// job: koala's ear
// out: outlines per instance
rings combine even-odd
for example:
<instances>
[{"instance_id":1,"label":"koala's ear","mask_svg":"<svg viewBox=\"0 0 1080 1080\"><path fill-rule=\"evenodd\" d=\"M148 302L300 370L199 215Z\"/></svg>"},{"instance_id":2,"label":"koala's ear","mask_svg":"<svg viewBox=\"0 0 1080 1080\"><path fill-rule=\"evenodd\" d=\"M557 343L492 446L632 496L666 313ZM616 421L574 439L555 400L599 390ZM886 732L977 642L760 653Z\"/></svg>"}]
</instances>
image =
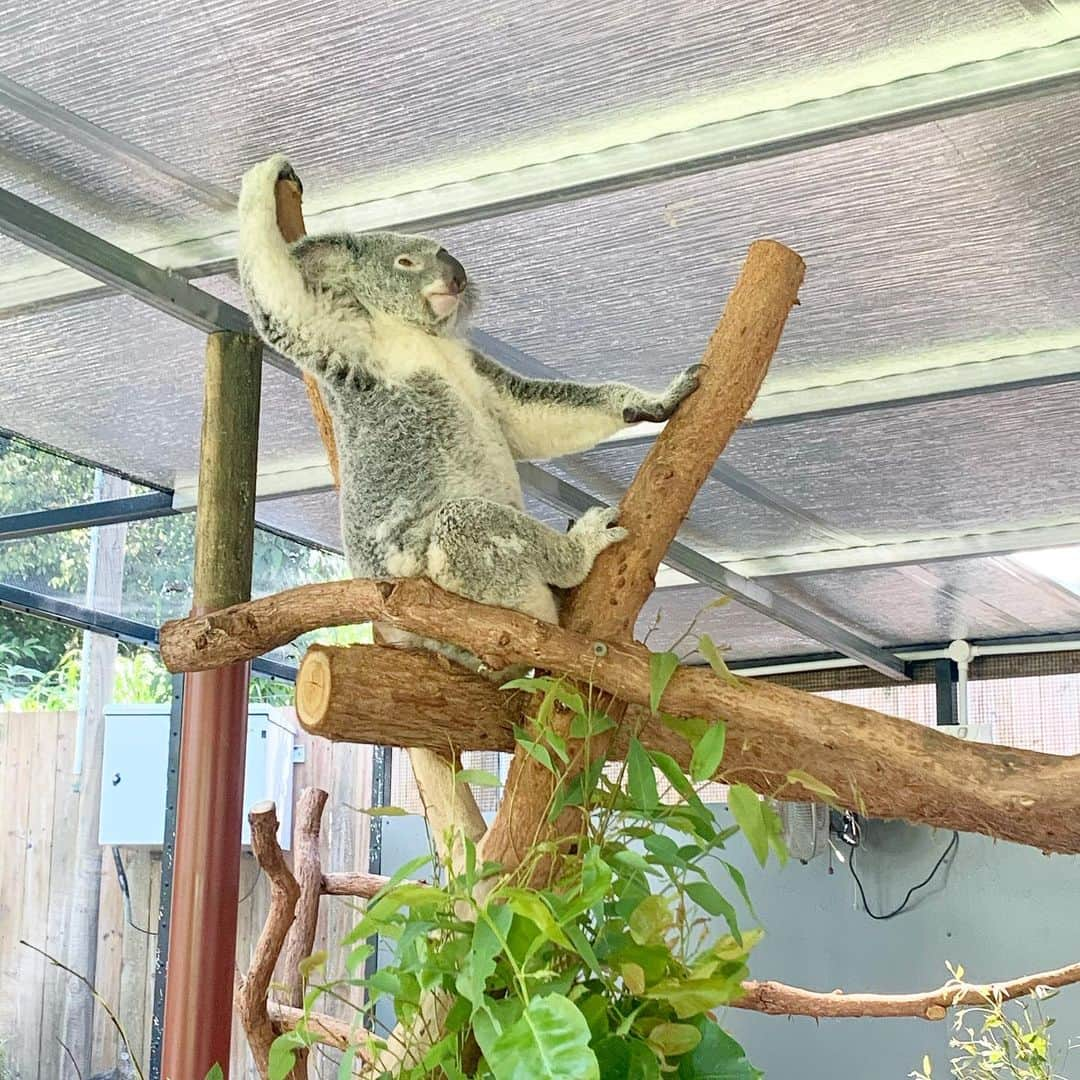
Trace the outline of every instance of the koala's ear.
<instances>
[{"instance_id":1,"label":"koala's ear","mask_svg":"<svg viewBox=\"0 0 1080 1080\"><path fill-rule=\"evenodd\" d=\"M341 277L344 270L353 260L347 247L334 237L315 237L302 240L292 248L292 256L298 264L305 281L310 285L316 284L325 285Z\"/></svg>"}]
</instances>

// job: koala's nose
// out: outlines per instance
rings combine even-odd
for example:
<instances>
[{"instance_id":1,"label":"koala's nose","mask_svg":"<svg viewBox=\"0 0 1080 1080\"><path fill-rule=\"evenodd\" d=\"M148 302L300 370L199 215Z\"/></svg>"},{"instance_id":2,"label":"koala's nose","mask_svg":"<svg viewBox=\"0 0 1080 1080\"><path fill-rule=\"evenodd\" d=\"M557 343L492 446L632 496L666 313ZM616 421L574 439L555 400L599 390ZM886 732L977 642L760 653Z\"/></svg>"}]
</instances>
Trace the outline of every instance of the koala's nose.
<instances>
[{"instance_id":1,"label":"koala's nose","mask_svg":"<svg viewBox=\"0 0 1080 1080\"><path fill-rule=\"evenodd\" d=\"M465 289L467 282L467 277L464 267L444 249L439 249L436 254L436 259L443 271L449 275L449 282L454 292L459 293Z\"/></svg>"}]
</instances>

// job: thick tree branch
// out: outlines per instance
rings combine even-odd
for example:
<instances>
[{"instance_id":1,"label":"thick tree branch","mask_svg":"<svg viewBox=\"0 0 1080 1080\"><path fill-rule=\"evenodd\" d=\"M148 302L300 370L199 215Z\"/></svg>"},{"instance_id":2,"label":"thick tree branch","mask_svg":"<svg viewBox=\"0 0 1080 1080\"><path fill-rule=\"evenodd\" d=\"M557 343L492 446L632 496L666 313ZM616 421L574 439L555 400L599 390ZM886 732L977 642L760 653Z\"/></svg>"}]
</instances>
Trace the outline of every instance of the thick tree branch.
<instances>
[{"instance_id":1,"label":"thick tree branch","mask_svg":"<svg viewBox=\"0 0 1080 1080\"><path fill-rule=\"evenodd\" d=\"M1080 756L1062 757L958 740L928 727L761 681L741 680L732 686L703 668L681 668L670 682L661 705L670 714L723 719L730 725L722 776L789 799L807 796L797 787L780 787L791 769L805 770L836 791L839 804L873 815L980 833L1057 852L1080 853ZM423 579L389 584L356 580L308 586L203 617L167 624L162 631L162 650L171 669L246 659L329 620L339 623L376 619L462 646L496 669L519 663L532 664L589 683L629 704L649 705L649 652L635 643L604 643L602 657L588 638L516 613L480 605L449 595ZM505 727L515 714L499 708L499 691L464 673L449 674L441 661L400 650L389 663L378 646L356 646L351 676L330 696L340 717L351 711L358 718L348 735L363 741L398 743L395 731L417 740L418 729L399 703L416 702L428 733L421 743L463 750L507 745ZM686 744L660 724L647 728L653 746L670 751ZM378 680L365 681L366 661L378 672ZM502 736L496 735L495 720L501 716Z\"/></svg>"},{"instance_id":2,"label":"thick tree branch","mask_svg":"<svg viewBox=\"0 0 1080 1080\"><path fill-rule=\"evenodd\" d=\"M292 243L307 235L302 212L302 195L299 187L292 181L280 180L275 189L277 223L280 231L287 242ZM339 463L333 421L323 399L316 380L310 373L304 372L303 379L317 428L327 453L329 465L335 486L339 484Z\"/></svg>"},{"instance_id":3,"label":"thick tree branch","mask_svg":"<svg viewBox=\"0 0 1080 1080\"><path fill-rule=\"evenodd\" d=\"M260 1076L265 1080L268 1076L270 1047L276 1035L267 1010L267 994L276 963L294 918L295 909L300 896L300 888L287 865L276 837L278 822L274 802L259 802L249 812L252 848L260 866L270 882L271 889L270 908L261 934L254 950L248 973L241 981L236 998L236 1007L247 1036Z\"/></svg>"},{"instance_id":4,"label":"thick tree branch","mask_svg":"<svg viewBox=\"0 0 1080 1080\"><path fill-rule=\"evenodd\" d=\"M1008 1000L1032 994L1042 987L1058 988L1080 982L1080 962L1058 969L1025 976L1002 983L980 984L951 981L936 989L914 994L820 993L769 981L747 981L743 983L744 996L732 1003L731 1007L777 1015L798 1015L823 1018L908 1017L935 1021L944 1019L949 1009L958 1006L985 1004L988 996Z\"/></svg>"},{"instance_id":5,"label":"thick tree branch","mask_svg":"<svg viewBox=\"0 0 1080 1080\"><path fill-rule=\"evenodd\" d=\"M298 1008L303 1004L304 980L300 970L301 962L311 955L314 946L323 880L319 847L322 815L328 796L328 792L315 788L305 788L297 803L294 833L294 875L300 890L295 917L284 944L281 963L281 981L284 986L283 1003ZM302 1049L297 1052L292 1073L293 1080L306 1080L308 1073L308 1050Z\"/></svg>"},{"instance_id":6,"label":"thick tree branch","mask_svg":"<svg viewBox=\"0 0 1080 1080\"><path fill-rule=\"evenodd\" d=\"M559 619L565 627L597 639L630 639L639 611L652 592L659 564L682 524L702 483L756 397L803 279L803 259L779 243L765 240L753 244L719 323L704 350L698 389L679 408L651 447L619 506L619 523L629 531L629 538L600 553L587 579L569 597ZM501 804L481 844L480 857L514 871L537 841L573 835L578 831L580 811L570 808L548 824L548 811L558 778L519 745L515 749ZM552 721L554 730L569 743L571 758L561 771L567 780L591 761L606 758L615 729L582 742L569 738L570 714L558 709ZM617 725L622 719L622 704L610 701L605 705ZM551 871L546 861L536 869L540 877Z\"/></svg>"}]
</instances>

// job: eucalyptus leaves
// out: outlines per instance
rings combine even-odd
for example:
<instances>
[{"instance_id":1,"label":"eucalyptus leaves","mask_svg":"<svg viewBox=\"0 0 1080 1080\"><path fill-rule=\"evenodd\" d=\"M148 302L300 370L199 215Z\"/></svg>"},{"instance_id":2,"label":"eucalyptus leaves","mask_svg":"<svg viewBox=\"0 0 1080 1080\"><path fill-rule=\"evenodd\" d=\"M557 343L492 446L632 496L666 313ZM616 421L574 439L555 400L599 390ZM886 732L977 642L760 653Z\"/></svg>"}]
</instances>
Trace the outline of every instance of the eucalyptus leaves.
<instances>
[{"instance_id":1,"label":"eucalyptus leaves","mask_svg":"<svg viewBox=\"0 0 1080 1080\"><path fill-rule=\"evenodd\" d=\"M579 740L606 730L613 722L589 700L559 680L535 677L509 685L542 694L533 726L518 733L519 745L557 778L548 819L570 806L580 807L581 834L559 844L559 879L548 887L535 887L534 870L556 852L554 843L538 843L515 875L501 876L499 866L478 864L475 845L465 842L463 866L442 867L438 885L412 881L432 861L429 855L405 865L373 900L346 940L348 978L321 982L317 977L325 957L311 959L305 1010L349 984L368 989L364 1013L373 1015L376 1001L391 998L400 1026L424 1043L417 1063L394 1074L404 1080L432 1076L507 1080L658 1080L663 1075L678 1079L753 1080L761 1075L710 1014L738 996L759 931L742 929L739 910L754 915L743 875L722 856L725 845L741 830L763 866L772 850L781 861L786 857L776 814L747 787L733 786L728 800L735 824L723 829L695 792L692 781L712 778L723 759L724 723L664 718L692 747L691 779L670 755L648 750L634 737L617 776L596 759L567 782L561 772L572 751L550 722L557 704L572 711L569 736ZM287 1077L296 1047L315 1041L302 1024L273 1044L271 1080ZM394 961L366 979L363 970L373 934L394 942ZM655 654L652 669L654 712L678 664L672 653ZM339 1076L352 1077L363 1042L374 1055L383 1043L356 1023L357 1047L345 1054ZM461 783L498 783L496 777L473 770L458 774ZM732 889L726 896L711 880L717 870ZM437 1002L438 1031L422 1027ZM723 919L723 933L713 933L711 916Z\"/></svg>"}]
</instances>

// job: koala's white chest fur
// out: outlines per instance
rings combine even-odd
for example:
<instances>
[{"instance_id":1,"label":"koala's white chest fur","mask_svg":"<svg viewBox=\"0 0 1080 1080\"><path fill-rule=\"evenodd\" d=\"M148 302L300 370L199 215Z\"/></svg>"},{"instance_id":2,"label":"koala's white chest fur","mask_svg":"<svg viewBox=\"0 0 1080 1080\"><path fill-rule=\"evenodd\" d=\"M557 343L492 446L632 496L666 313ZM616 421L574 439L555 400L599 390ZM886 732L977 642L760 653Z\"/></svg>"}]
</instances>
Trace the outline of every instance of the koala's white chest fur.
<instances>
[{"instance_id":1,"label":"koala's white chest fur","mask_svg":"<svg viewBox=\"0 0 1080 1080\"><path fill-rule=\"evenodd\" d=\"M385 385L405 387L425 376L437 380L454 404L450 412L452 417L450 442L442 445L440 455L455 463L440 476L439 491L441 499L475 495L515 506L523 505L520 481L514 460L498 418L497 392L474 368L468 346L458 339L429 334L395 318L376 315L372 320L367 365ZM445 423L447 414L432 418L432 422ZM428 463L417 463L422 468Z\"/></svg>"},{"instance_id":2,"label":"koala's white chest fur","mask_svg":"<svg viewBox=\"0 0 1080 1080\"><path fill-rule=\"evenodd\" d=\"M477 408L484 408L490 390L473 368L467 347L456 339L433 335L391 317L376 314L372 319L368 364L388 383L401 383L418 374L429 373L443 379L465 401L474 403Z\"/></svg>"}]
</instances>

